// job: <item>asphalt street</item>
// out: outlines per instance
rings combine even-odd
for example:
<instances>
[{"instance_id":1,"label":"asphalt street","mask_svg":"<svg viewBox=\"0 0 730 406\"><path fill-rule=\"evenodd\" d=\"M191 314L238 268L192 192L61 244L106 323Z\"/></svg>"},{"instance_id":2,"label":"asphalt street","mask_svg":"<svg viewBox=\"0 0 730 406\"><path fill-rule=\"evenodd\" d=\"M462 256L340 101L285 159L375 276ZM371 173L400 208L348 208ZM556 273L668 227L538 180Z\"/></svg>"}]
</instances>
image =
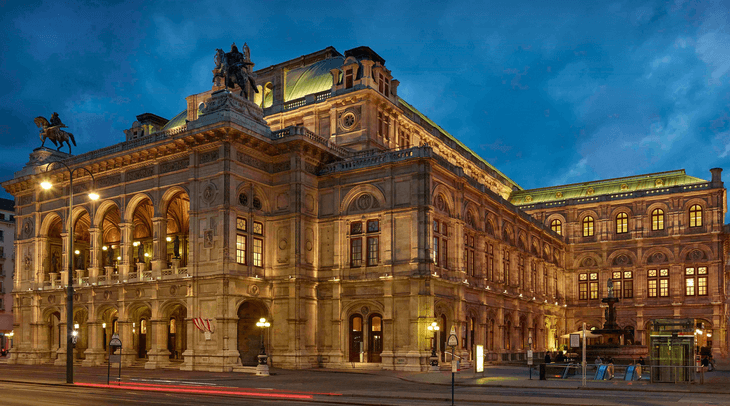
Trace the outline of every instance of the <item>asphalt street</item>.
<instances>
[{"instance_id":1,"label":"asphalt street","mask_svg":"<svg viewBox=\"0 0 730 406\"><path fill-rule=\"evenodd\" d=\"M121 386L106 387L107 368L76 368L76 385L71 386L64 383L64 368L49 366L23 366L0 364L0 392L3 405L168 405L226 405L235 404L260 405L451 405L451 387L442 384L450 379L450 373L398 373L387 371L373 371L361 373L315 370L305 371L275 370L276 375L261 377L237 373L184 372L175 370L146 370L139 368L123 369ZM490 369L490 378L481 378L465 383L465 377L455 389L456 404L463 405L481 404L576 405L730 405L730 396L726 393L707 393L707 388L700 385L630 386L620 382L593 384L584 390L575 385L561 387L565 382L516 379L512 370L503 367ZM508 383L512 386L495 386L495 382Z\"/></svg>"}]
</instances>

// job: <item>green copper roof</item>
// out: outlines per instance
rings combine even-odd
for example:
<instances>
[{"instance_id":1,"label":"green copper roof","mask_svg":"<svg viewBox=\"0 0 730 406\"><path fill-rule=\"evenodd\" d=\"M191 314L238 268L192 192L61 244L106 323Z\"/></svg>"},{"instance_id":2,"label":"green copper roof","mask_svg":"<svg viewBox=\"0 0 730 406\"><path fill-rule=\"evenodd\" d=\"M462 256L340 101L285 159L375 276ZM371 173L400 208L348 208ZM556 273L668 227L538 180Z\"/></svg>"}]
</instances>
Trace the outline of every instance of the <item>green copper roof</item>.
<instances>
[{"instance_id":1,"label":"green copper roof","mask_svg":"<svg viewBox=\"0 0 730 406\"><path fill-rule=\"evenodd\" d=\"M678 170L627 177L564 185L535 189L516 191L511 194L510 199L511 203L518 206L545 202L560 201L568 199L589 197L612 194L627 193L635 191L665 188L676 186L700 183L706 183L706 180L686 175L684 170Z\"/></svg>"},{"instance_id":2,"label":"green copper roof","mask_svg":"<svg viewBox=\"0 0 730 406\"><path fill-rule=\"evenodd\" d=\"M520 191L522 188L512 180L501 172L480 156L474 152L464 144L423 114L400 97L398 97L398 101L406 108L415 114L435 128L458 145L473 155L487 166L505 178L512 186L517 187Z\"/></svg>"},{"instance_id":3,"label":"green copper roof","mask_svg":"<svg viewBox=\"0 0 730 406\"><path fill-rule=\"evenodd\" d=\"M178 114L165 124L161 131L163 131L179 127L186 124L187 114L187 110L184 110Z\"/></svg>"},{"instance_id":4,"label":"green copper roof","mask_svg":"<svg viewBox=\"0 0 730 406\"><path fill-rule=\"evenodd\" d=\"M286 73L286 78L285 101L301 98L307 95L332 89L332 77L329 71L334 68L340 68L344 61L344 57L335 57L322 60L313 64L291 70Z\"/></svg>"}]
</instances>

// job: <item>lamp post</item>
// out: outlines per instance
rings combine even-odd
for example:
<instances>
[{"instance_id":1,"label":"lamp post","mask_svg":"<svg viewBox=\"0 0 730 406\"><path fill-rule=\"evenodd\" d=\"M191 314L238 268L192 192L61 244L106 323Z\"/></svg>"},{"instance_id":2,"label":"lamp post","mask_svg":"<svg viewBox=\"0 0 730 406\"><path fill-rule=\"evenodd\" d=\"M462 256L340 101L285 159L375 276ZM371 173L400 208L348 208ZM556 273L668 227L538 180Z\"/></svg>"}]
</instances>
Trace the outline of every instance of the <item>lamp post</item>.
<instances>
[{"instance_id":1,"label":"lamp post","mask_svg":"<svg viewBox=\"0 0 730 406\"><path fill-rule=\"evenodd\" d=\"M258 356L259 365L258 363L256 376L269 376L269 370L267 362L267 358L264 341L264 332L266 328L270 327L270 323L265 318L261 318L256 324L257 327L261 328L261 344L260 353Z\"/></svg>"},{"instance_id":2,"label":"lamp post","mask_svg":"<svg viewBox=\"0 0 730 406\"><path fill-rule=\"evenodd\" d=\"M430 359L431 371L438 371L438 357L436 353L436 345L438 341L440 332L440 328L437 322L432 322L431 325L427 326L427 329L432 332L436 332L436 337L433 338L432 345L432 351Z\"/></svg>"},{"instance_id":3,"label":"lamp post","mask_svg":"<svg viewBox=\"0 0 730 406\"><path fill-rule=\"evenodd\" d=\"M46 166L44 172L48 172L51 167L55 164L60 164L68 170L69 174L69 195L68 216L67 220L69 241L68 248L67 289L66 307L67 313L66 321L67 331L66 383L74 383L73 376L73 350L78 334L73 328L73 297L74 293L73 284L73 276L74 250L73 245L74 241L72 216L73 206L73 175L76 170L85 170L92 177L92 189L87 196L93 201L99 200L99 195L93 191L93 186L95 182L93 174L87 169L83 167L78 167L73 169L61 161L55 161ZM40 184L42 188L48 190L54 186L48 179L44 179Z\"/></svg>"}]
</instances>

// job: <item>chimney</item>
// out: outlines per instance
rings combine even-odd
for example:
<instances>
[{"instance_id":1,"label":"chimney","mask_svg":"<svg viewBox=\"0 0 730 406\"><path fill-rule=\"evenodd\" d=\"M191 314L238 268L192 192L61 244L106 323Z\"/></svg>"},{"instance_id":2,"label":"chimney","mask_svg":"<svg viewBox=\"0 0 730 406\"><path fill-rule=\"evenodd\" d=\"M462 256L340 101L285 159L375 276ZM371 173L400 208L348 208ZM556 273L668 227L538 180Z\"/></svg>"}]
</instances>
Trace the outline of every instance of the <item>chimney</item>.
<instances>
[{"instance_id":1,"label":"chimney","mask_svg":"<svg viewBox=\"0 0 730 406\"><path fill-rule=\"evenodd\" d=\"M721 177L722 168L711 168L710 171L712 175L711 183L712 187L723 187L723 183Z\"/></svg>"}]
</instances>

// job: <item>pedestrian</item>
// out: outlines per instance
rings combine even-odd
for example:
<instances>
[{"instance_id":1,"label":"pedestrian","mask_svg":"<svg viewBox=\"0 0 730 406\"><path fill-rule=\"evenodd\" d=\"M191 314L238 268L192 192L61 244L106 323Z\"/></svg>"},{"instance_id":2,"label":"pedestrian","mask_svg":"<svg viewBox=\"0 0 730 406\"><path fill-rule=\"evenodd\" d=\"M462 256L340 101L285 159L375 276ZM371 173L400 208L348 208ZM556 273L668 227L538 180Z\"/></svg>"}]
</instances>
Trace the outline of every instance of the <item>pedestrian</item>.
<instances>
[{"instance_id":1,"label":"pedestrian","mask_svg":"<svg viewBox=\"0 0 730 406\"><path fill-rule=\"evenodd\" d=\"M610 357L608 359L608 364L607 373L609 376L609 380L613 379L614 377L614 368L613 359L614 358Z\"/></svg>"},{"instance_id":2,"label":"pedestrian","mask_svg":"<svg viewBox=\"0 0 730 406\"><path fill-rule=\"evenodd\" d=\"M710 371L714 371L715 369L715 362L712 355L710 354L708 357L708 372Z\"/></svg>"},{"instance_id":3,"label":"pedestrian","mask_svg":"<svg viewBox=\"0 0 730 406\"><path fill-rule=\"evenodd\" d=\"M602 364L602 360L598 354L595 360L595 364L596 366L600 366Z\"/></svg>"},{"instance_id":4,"label":"pedestrian","mask_svg":"<svg viewBox=\"0 0 730 406\"><path fill-rule=\"evenodd\" d=\"M640 365L644 366L645 365L645 361L644 361L643 357L640 356L640 357L637 363Z\"/></svg>"},{"instance_id":5,"label":"pedestrian","mask_svg":"<svg viewBox=\"0 0 730 406\"><path fill-rule=\"evenodd\" d=\"M550 354L549 352L546 352L544 360L545 364L547 364L551 363L551 359Z\"/></svg>"}]
</instances>

